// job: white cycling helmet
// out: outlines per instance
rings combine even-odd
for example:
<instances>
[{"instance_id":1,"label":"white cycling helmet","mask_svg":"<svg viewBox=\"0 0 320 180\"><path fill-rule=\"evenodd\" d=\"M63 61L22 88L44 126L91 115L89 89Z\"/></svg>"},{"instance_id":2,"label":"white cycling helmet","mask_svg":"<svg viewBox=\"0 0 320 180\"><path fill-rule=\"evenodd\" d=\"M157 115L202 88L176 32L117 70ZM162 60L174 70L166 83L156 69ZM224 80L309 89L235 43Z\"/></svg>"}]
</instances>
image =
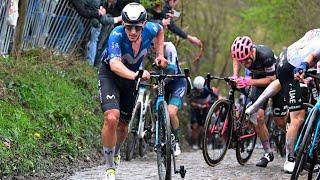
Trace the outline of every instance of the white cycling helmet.
<instances>
[{"instance_id":1,"label":"white cycling helmet","mask_svg":"<svg viewBox=\"0 0 320 180\"><path fill-rule=\"evenodd\" d=\"M197 89L199 89L199 90L204 88L205 80L202 76L199 76L195 77L195 78L193 82L193 86Z\"/></svg>"},{"instance_id":2,"label":"white cycling helmet","mask_svg":"<svg viewBox=\"0 0 320 180\"><path fill-rule=\"evenodd\" d=\"M123 9L121 13L122 19L125 24L132 25L138 25L142 26L143 24L147 19L147 14L146 10L141 4L133 2L126 5Z\"/></svg>"}]
</instances>

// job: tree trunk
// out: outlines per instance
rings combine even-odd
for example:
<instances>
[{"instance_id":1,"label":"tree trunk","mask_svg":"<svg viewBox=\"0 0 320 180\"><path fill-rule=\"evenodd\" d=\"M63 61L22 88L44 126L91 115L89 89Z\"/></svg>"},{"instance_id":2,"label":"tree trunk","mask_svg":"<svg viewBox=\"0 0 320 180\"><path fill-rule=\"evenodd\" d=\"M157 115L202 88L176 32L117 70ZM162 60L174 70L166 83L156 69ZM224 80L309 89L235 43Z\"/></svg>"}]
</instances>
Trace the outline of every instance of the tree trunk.
<instances>
[{"instance_id":1,"label":"tree trunk","mask_svg":"<svg viewBox=\"0 0 320 180\"><path fill-rule=\"evenodd\" d=\"M11 53L11 55L15 57L15 58L19 58L21 54L22 48L23 38L25 19L26 21L26 14L29 0L20 0L19 3L19 16L16 28L13 45L13 49Z\"/></svg>"}]
</instances>

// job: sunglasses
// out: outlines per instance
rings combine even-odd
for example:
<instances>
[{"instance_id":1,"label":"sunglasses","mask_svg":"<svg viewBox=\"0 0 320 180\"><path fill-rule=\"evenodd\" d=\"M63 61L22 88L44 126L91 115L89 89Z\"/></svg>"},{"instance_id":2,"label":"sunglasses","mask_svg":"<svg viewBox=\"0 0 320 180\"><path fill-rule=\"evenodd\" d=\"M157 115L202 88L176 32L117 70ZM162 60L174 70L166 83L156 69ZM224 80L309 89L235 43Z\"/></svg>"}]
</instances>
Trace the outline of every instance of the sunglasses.
<instances>
[{"instance_id":1,"label":"sunglasses","mask_svg":"<svg viewBox=\"0 0 320 180\"><path fill-rule=\"evenodd\" d=\"M136 30L134 31L141 31L143 28L143 26L128 25L127 25L124 26L126 30L130 32L131 31L134 29Z\"/></svg>"}]
</instances>

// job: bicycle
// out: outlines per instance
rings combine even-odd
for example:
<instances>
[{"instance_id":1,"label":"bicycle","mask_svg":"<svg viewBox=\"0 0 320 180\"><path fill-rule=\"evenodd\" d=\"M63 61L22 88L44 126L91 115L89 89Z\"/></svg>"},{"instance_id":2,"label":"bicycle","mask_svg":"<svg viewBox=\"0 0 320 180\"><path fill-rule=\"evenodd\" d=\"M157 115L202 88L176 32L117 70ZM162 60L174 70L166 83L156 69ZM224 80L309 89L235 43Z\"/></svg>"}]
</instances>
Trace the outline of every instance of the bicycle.
<instances>
[{"instance_id":1,"label":"bicycle","mask_svg":"<svg viewBox=\"0 0 320 180\"><path fill-rule=\"evenodd\" d=\"M171 126L169 114L167 104L164 99L165 87L165 78L186 78L187 82L187 93L189 93L192 85L188 69L184 69L184 74L180 74L170 75L164 73L162 68L159 73L151 72L150 75L151 79L156 79L157 91L155 110L156 115L155 122L155 142L154 149L157 155L157 164L159 179L164 180L164 179L169 180L171 179L171 156L172 158L174 168L173 169L175 174L180 174L181 178L184 178L186 173L185 167L182 164L178 170L176 164L175 157L173 154L173 150L175 143L175 138L173 134L171 134ZM141 69L139 72L141 78L143 72ZM139 80L137 84L140 84Z\"/></svg>"},{"instance_id":2,"label":"bicycle","mask_svg":"<svg viewBox=\"0 0 320 180\"><path fill-rule=\"evenodd\" d=\"M203 155L205 160L208 165L213 167L219 163L224 157L231 141L236 143L236 157L238 162L242 165L248 161L252 154L256 143L257 135L251 123L248 118L245 114L245 110L247 105L247 101L248 93L242 89L236 89L236 82L230 78L226 77L215 77L208 74L206 78L206 86L210 88L210 82L212 79L223 80L227 82L230 86L228 97L227 99L219 99L211 106L206 118L204 129L203 148ZM241 92L245 97L244 104L239 104L239 108L236 108L235 103L235 91ZM213 156L217 155L217 157Z\"/></svg>"},{"instance_id":3,"label":"bicycle","mask_svg":"<svg viewBox=\"0 0 320 180\"><path fill-rule=\"evenodd\" d=\"M306 119L303 126L296 143L294 149L294 154L296 155L295 162L295 166L290 180L294 180L298 179L300 173L304 169L308 171L308 179L312 179L312 175L316 164L320 164L319 154L320 152L320 146L319 142L320 134L320 101L319 96L317 102L311 110ZM306 72L305 75L314 78L316 83L316 88L319 93L319 77ZM320 171L316 178L316 179L320 179Z\"/></svg>"},{"instance_id":4,"label":"bicycle","mask_svg":"<svg viewBox=\"0 0 320 180\"><path fill-rule=\"evenodd\" d=\"M125 153L125 160L130 161L133 157L138 143L138 151L140 156L142 157L145 155L148 144L151 144L151 138L153 131L154 133L154 128L153 124L154 120L152 115L150 95L150 91L147 88L148 84L140 84L137 90L138 94L130 122L128 126L128 135L126 140Z\"/></svg>"}]
</instances>

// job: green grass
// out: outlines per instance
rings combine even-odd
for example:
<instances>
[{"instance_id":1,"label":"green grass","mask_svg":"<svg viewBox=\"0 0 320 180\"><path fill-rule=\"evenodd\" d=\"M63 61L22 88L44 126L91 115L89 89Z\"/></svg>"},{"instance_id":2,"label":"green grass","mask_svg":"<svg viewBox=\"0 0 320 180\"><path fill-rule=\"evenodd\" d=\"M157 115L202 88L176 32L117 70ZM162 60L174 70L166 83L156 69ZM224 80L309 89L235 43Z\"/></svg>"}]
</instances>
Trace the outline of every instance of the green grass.
<instances>
[{"instance_id":1,"label":"green grass","mask_svg":"<svg viewBox=\"0 0 320 180\"><path fill-rule=\"evenodd\" d=\"M0 177L4 176L23 175L31 175L36 172L40 172L51 166L54 159L69 157L76 158L85 154L91 150L100 146L100 141L99 137L102 120L98 98L97 85L97 70L89 66L86 62L72 59L64 58L60 56L54 56L49 52L42 52L39 50L34 50L29 52L19 59L8 58L4 59L0 59Z\"/></svg>"}]
</instances>

